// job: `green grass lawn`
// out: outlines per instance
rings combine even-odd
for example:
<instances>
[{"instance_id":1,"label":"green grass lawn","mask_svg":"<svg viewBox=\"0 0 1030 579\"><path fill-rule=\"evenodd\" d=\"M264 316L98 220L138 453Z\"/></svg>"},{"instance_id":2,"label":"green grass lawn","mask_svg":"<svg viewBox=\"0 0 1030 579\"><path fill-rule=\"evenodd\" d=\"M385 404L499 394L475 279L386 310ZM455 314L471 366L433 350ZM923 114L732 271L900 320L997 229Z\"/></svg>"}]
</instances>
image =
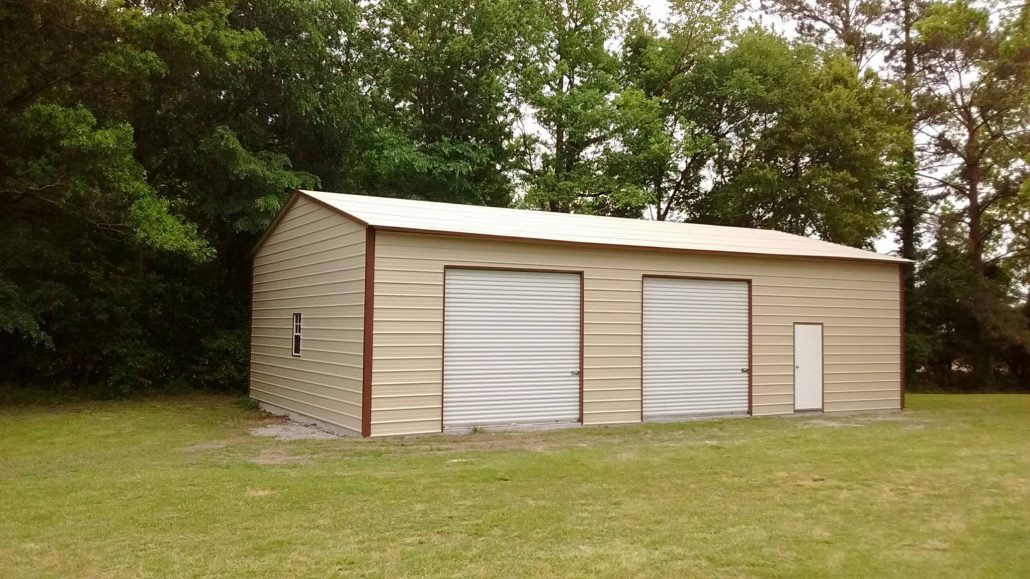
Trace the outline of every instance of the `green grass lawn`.
<instances>
[{"instance_id":1,"label":"green grass lawn","mask_svg":"<svg viewBox=\"0 0 1030 579\"><path fill-rule=\"evenodd\" d=\"M166 398L44 407L23 405L0 410L0 576L282 575L595 576L1030 576L1030 395L912 395L905 413L829 417L738 419L622 427L383 440L278 441L250 436L249 428L275 420L221 397Z\"/></svg>"}]
</instances>

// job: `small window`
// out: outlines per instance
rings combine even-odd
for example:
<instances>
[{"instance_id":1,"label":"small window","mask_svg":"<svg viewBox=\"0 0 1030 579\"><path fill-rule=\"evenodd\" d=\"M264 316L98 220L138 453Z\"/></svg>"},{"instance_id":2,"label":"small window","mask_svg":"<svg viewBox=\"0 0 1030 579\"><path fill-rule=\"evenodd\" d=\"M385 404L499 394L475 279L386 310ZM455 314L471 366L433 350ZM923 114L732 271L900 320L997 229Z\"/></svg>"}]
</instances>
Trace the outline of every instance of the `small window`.
<instances>
[{"instance_id":1,"label":"small window","mask_svg":"<svg viewBox=\"0 0 1030 579\"><path fill-rule=\"evenodd\" d=\"M301 313L293 313L293 333L292 352L293 356L301 356L301 342L302 320Z\"/></svg>"}]
</instances>

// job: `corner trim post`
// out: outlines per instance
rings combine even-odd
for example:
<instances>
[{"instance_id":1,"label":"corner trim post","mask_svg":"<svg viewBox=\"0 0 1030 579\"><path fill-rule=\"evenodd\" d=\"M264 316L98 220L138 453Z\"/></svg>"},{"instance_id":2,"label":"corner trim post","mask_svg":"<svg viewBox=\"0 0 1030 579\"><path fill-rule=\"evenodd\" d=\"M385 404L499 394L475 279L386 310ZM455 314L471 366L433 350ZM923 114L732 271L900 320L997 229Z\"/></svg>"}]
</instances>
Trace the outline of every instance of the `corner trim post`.
<instances>
[{"instance_id":1,"label":"corner trim post","mask_svg":"<svg viewBox=\"0 0 1030 579\"><path fill-rule=\"evenodd\" d=\"M361 422L361 437L371 437L371 421L373 354L374 301L375 279L376 229L367 225L366 233L364 275L363 324L362 387Z\"/></svg>"}]
</instances>

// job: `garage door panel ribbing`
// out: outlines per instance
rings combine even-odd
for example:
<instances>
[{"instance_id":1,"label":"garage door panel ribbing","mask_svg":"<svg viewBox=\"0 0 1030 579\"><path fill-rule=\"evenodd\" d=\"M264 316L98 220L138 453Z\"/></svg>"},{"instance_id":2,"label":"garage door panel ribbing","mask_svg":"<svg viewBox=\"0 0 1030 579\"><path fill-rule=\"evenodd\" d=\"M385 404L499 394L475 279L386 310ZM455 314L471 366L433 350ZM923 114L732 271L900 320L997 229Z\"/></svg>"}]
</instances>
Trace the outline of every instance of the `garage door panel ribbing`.
<instances>
[{"instance_id":1,"label":"garage door panel ribbing","mask_svg":"<svg viewBox=\"0 0 1030 579\"><path fill-rule=\"evenodd\" d=\"M484 270L449 269L446 273L446 293L444 332L444 428L525 423L574 422L579 419L579 378L575 371L579 369L580 346L580 278L578 274Z\"/></svg>"},{"instance_id":2,"label":"garage door panel ribbing","mask_svg":"<svg viewBox=\"0 0 1030 579\"><path fill-rule=\"evenodd\" d=\"M748 375L745 371L748 367L748 283L738 281L656 278L644 278L643 318L643 413L646 420L696 414L726 414L748 412Z\"/></svg>"}]
</instances>

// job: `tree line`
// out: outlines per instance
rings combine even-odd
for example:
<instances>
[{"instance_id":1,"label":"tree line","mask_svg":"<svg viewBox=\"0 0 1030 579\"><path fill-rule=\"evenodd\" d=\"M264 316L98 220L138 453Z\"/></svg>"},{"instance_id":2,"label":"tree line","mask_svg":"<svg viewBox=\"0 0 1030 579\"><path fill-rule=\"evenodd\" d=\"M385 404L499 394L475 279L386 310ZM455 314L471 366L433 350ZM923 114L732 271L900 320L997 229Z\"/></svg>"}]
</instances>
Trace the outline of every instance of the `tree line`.
<instances>
[{"instance_id":1,"label":"tree line","mask_svg":"<svg viewBox=\"0 0 1030 579\"><path fill-rule=\"evenodd\" d=\"M859 247L888 235L916 265L906 275L909 381L913 387L972 390L1030 388L1030 51L1030 9L1026 4L860 0L763 0L760 9L742 0L672 0L668 17L657 22L629 0L17 0L0 5L0 380L121 393L172 385L239 390L245 386L251 247L294 187L455 202L777 229Z\"/></svg>"}]
</instances>

